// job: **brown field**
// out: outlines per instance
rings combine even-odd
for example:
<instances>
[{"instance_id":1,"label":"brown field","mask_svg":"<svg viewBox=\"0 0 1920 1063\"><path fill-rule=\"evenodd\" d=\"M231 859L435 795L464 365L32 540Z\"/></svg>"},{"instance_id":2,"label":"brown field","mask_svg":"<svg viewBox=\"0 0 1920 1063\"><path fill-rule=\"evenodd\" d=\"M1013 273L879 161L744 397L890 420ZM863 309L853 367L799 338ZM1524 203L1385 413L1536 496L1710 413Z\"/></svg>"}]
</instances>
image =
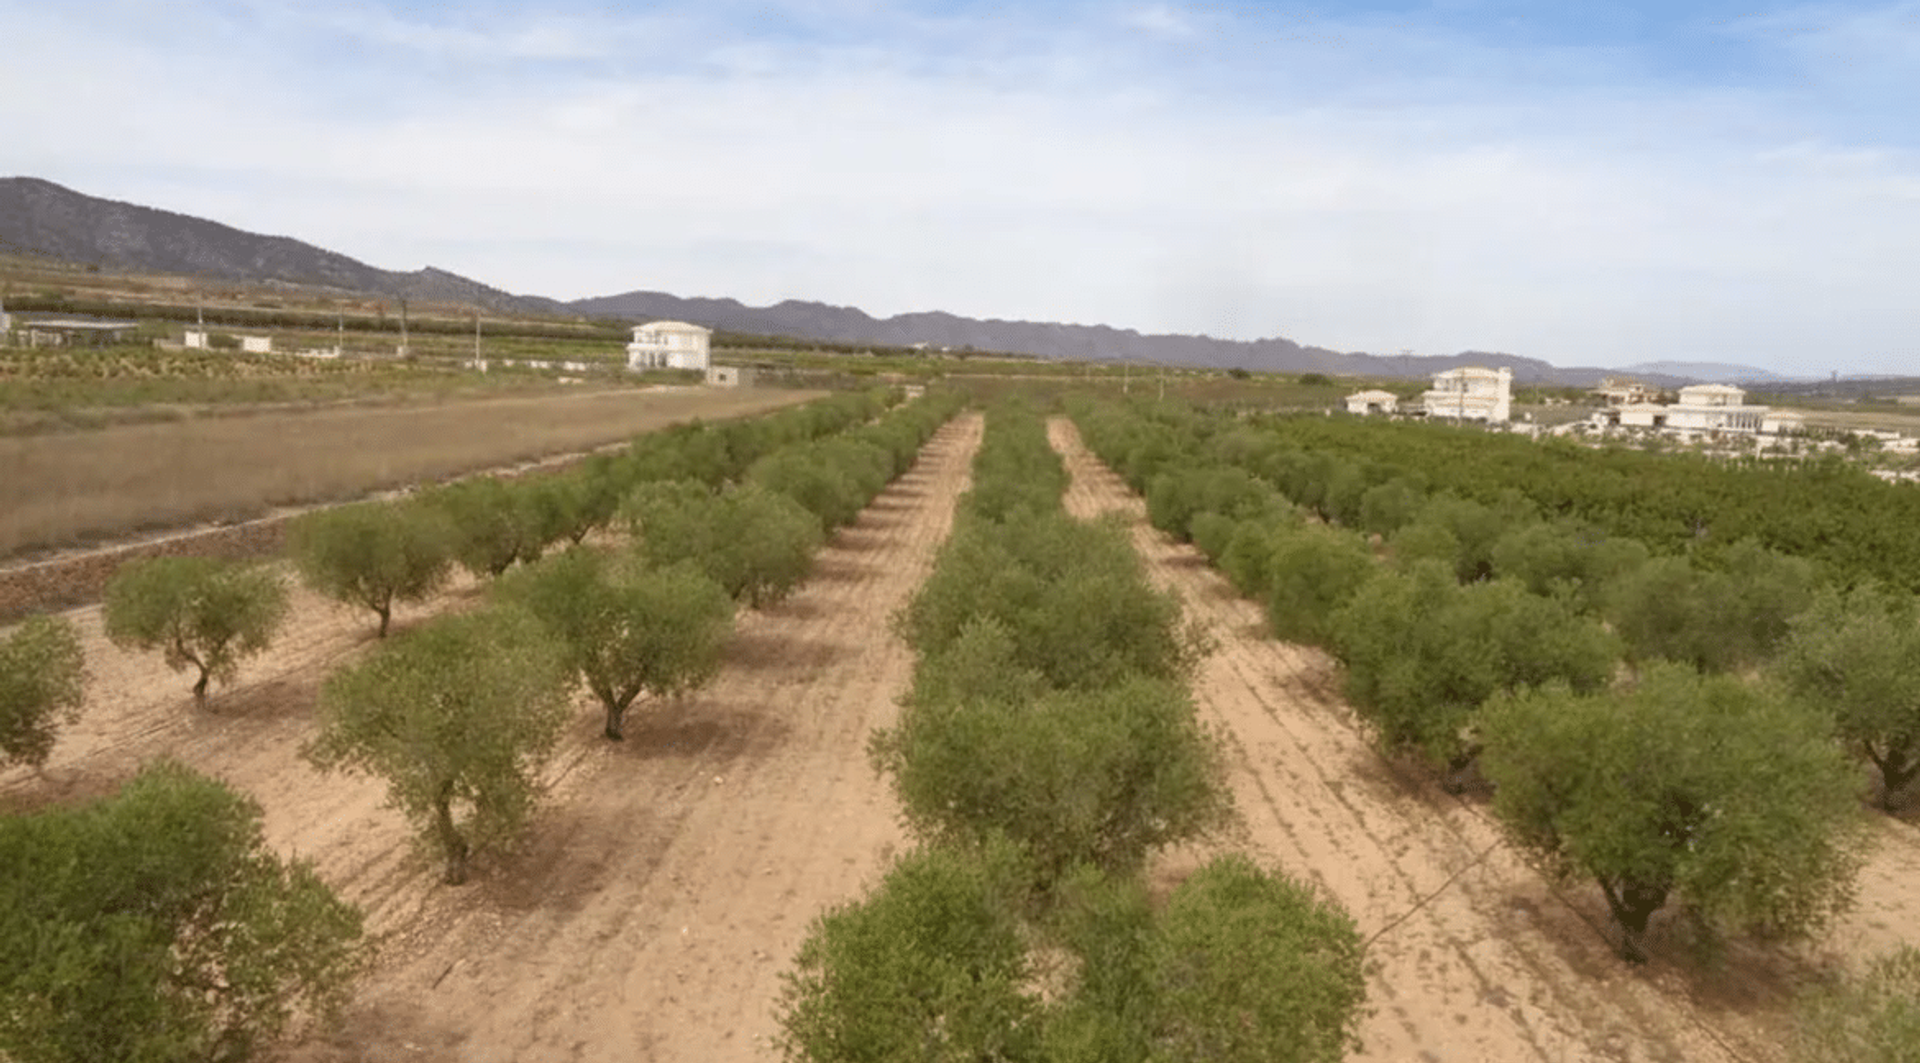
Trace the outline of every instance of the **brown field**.
<instances>
[{"instance_id":1,"label":"brown field","mask_svg":"<svg viewBox=\"0 0 1920 1063\"><path fill-rule=\"evenodd\" d=\"M470 887L443 887L372 780L315 774L299 756L320 682L370 644L371 619L297 593L292 629L203 712L193 711L184 680L151 656L120 653L101 637L98 607L75 610L95 678L84 717L61 740L42 778L23 768L0 772L0 811L102 793L153 755L169 754L225 779L263 803L270 844L313 861L324 880L366 911L381 953L339 1030L308 1036L277 1055L289 1063L772 1062L780 981L814 916L867 891L903 840L890 790L866 762L867 735L891 721L911 674L912 656L888 631L888 618L923 580L950 524L982 426L972 415L938 433L916 466L825 547L814 578L781 606L743 616L718 680L678 704L637 707L624 744L599 739L600 714L584 699L548 775L549 797L521 851L485 856ZM1233 845L1322 886L1353 913L1370 944L1365 1059L1413 1063L1504 1061L1781 1061L1783 1003L1812 970L1920 939L1920 833L1886 820L1853 916L1815 946L1800 951L1735 951L1721 974L1703 973L1671 938L1654 933L1655 961L1639 969L1618 962L1597 926L1605 907L1595 890L1550 885L1505 847L1481 809L1374 755L1352 722L1325 656L1263 637L1258 607L1240 600L1193 552L1146 527L1138 501L1056 421L1053 433L1075 477L1067 502L1074 513L1124 512L1154 581L1175 588L1220 644L1194 682L1203 716L1227 738L1232 782L1247 827ZM475 599L471 584L395 617L402 626ZM1157 862L1156 879L1173 883L1206 854L1182 850Z\"/></svg>"},{"instance_id":2,"label":"brown field","mask_svg":"<svg viewBox=\"0 0 1920 1063\"><path fill-rule=\"evenodd\" d=\"M352 407L125 425L80 432L0 438L0 559L202 522L246 520L278 507L348 499L382 490L606 445L679 421L749 415L815 397L817 392L692 387L585 391L384 407Z\"/></svg>"}]
</instances>

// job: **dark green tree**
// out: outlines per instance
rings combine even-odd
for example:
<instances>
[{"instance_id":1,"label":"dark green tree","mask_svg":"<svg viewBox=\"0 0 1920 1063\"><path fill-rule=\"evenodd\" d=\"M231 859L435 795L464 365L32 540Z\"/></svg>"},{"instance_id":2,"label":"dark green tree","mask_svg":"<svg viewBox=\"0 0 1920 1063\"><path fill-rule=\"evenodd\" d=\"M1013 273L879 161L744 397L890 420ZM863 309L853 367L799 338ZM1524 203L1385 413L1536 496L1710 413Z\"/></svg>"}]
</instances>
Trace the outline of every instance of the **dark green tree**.
<instances>
[{"instance_id":1,"label":"dark green tree","mask_svg":"<svg viewBox=\"0 0 1920 1063\"><path fill-rule=\"evenodd\" d=\"M73 724L82 708L87 674L83 652L73 624L61 617L36 617L25 621L0 643L0 761L42 767L51 753L60 723Z\"/></svg>"},{"instance_id":2,"label":"dark green tree","mask_svg":"<svg viewBox=\"0 0 1920 1063\"><path fill-rule=\"evenodd\" d=\"M16 1063L96 1063L106 1059L163 1063L238 1063L275 1038L298 1015L325 1016L342 1003L366 959L359 911L340 901L303 861L283 862L265 845L259 806L220 783L173 762L150 764L115 795L91 804L0 818L0 944L9 960L0 967L0 1056Z\"/></svg>"},{"instance_id":3,"label":"dark green tree","mask_svg":"<svg viewBox=\"0 0 1920 1063\"><path fill-rule=\"evenodd\" d=\"M641 693L662 697L678 695L702 686L717 674L724 645L732 626L734 604L723 588L689 562L656 569L633 557L621 557L579 547L505 576L497 588L503 598L527 607L557 639L568 665L599 701L606 713L605 737L620 741L626 712Z\"/></svg>"},{"instance_id":4,"label":"dark green tree","mask_svg":"<svg viewBox=\"0 0 1920 1063\"><path fill-rule=\"evenodd\" d=\"M444 881L452 885L467 881L469 857L475 847L512 838L526 825L540 793L539 772L557 744L566 720L569 673L556 641L533 618L513 610L494 609L442 617L396 638L366 659L331 676L321 693L319 733L305 754L322 770L354 769L385 779L391 798L445 863Z\"/></svg>"},{"instance_id":5,"label":"dark green tree","mask_svg":"<svg viewBox=\"0 0 1920 1063\"><path fill-rule=\"evenodd\" d=\"M1711 930L1791 937L1813 932L1849 902L1865 839L1857 775L1831 737L1828 722L1765 688L1663 662L1644 668L1637 688L1583 696L1558 683L1494 700L1480 715L1483 769L1497 789L1493 808L1515 843L1543 857L1560 875L1597 880L1623 933L1622 955L1643 960L1643 939L1652 915L1676 896Z\"/></svg>"},{"instance_id":6,"label":"dark green tree","mask_svg":"<svg viewBox=\"0 0 1920 1063\"><path fill-rule=\"evenodd\" d=\"M449 542L453 534L441 512L413 502L366 502L316 510L296 519L288 529L288 553L305 583L316 592L338 601L371 609L379 619L378 636L386 637L395 602L420 602L444 586L452 570Z\"/></svg>"},{"instance_id":7,"label":"dark green tree","mask_svg":"<svg viewBox=\"0 0 1920 1063\"><path fill-rule=\"evenodd\" d=\"M1920 614L1913 596L1869 584L1848 593L1829 588L1817 594L1811 607L1791 622L1789 635L1776 659L1775 670L1792 692L1810 708L1833 716L1840 737L1874 764L1882 776L1881 806L1892 810L1904 789L1920 774Z\"/></svg>"},{"instance_id":8,"label":"dark green tree","mask_svg":"<svg viewBox=\"0 0 1920 1063\"><path fill-rule=\"evenodd\" d=\"M103 608L105 632L114 645L129 649L160 650L167 665L176 672L192 667L198 671L193 693L197 705L205 706L209 681L231 682L242 659L265 650L282 626L288 613L287 591L279 575L264 567L250 567L210 558L158 557L125 565L107 586Z\"/></svg>"}]
</instances>

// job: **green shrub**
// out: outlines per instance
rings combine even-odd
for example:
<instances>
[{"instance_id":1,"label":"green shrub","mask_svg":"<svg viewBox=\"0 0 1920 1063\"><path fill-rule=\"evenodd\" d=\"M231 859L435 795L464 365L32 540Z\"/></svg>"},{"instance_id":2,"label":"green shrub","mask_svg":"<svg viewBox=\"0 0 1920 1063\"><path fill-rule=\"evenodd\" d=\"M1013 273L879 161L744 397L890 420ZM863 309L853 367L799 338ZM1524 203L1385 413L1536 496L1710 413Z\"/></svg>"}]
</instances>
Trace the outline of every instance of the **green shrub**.
<instances>
[{"instance_id":1,"label":"green shrub","mask_svg":"<svg viewBox=\"0 0 1920 1063\"><path fill-rule=\"evenodd\" d=\"M1907 945L1873 962L1863 976L1809 992L1797 1009L1792 1059L1797 1063L1911 1063L1920 1056L1920 949Z\"/></svg>"},{"instance_id":2,"label":"green shrub","mask_svg":"<svg viewBox=\"0 0 1920 1063\"><path fill-rule=\"evenodd\" d=\"M75 723L82 707L87 676L84 655L72 622L56 617L35 617L26 621L0 642L0 753L6 762L42 767L52 751L58 725Z\"/></svg>"},{"instance_id":3,"label":"green shrub","mask_svg":"<svg viewBox=\"0 0 1920 1063\"><path fill-rule=\"evenodd\" d=\"M0 977L0 1055L17 1063L96 1063L105 1059L192 1063L246 1059L283 1029L296 1013L327 1015L341 1004L365 960L360 913L337 898L303 861L283 863L264 842L259 806L224 785L171 762L148 765L115 795L93 803L0 818L0 944L8 958Z\"/></svg>"},{"instance_id":4,"label":"green shrub","mask_svg":"<svg viewBox=\"0 0 1920 1063\"><path fill-rule=\"evenodd\" d=\"M1480 714L1483 771L1497 788L1493 807L1513 842L1541 856L1561 875L1597 880L1623 933L1622 955L1640 960L1649 917L1677 895L1715 933L1750 932L1775 937L1803 936L1819 928L1848 904L1865 843L1858 776L1831 737L1828 722L1768 690L1730 677L1702 675L1680 664L1650 664L1634 689L1581 696L1558 682L1495 700Z\"/></svg>"}]
</instances>

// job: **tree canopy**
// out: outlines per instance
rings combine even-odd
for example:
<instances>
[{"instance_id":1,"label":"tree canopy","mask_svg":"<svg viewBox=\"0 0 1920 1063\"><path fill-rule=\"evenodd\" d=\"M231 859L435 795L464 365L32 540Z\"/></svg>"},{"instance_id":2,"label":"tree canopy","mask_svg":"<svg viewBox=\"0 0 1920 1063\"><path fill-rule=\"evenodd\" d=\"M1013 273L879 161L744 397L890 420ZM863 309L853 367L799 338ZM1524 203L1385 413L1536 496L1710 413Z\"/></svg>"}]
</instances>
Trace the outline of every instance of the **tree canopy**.
<instances>
[{"instance_id":1,"label":"tree canopy","mask_svg":"<svg viewBox=\"0 0 1920 1063\"><path fill-rule=\"evenodd\" d=\"M61 617L36 617L24 622L12 633L0 641L0 753L4 760L39 767L44 765L52 749L60 723L74 723L83 704L86 674L84 655L72 624Z\"/></svg>"},{"instance_id":2,"label":"tree canopy","mask_svg":"<svg viewBox=\"0 0 1920 1063\"><path fill-rule=\"evenodd\" d=\"M445 882L458 885L467 879L469 857L475 847L511 839L526 825L540 794L539 773L557 743L566 719L568 672L558 648L530 615L498 608L440 618L396 638L359 663L335 673L322 688L319 732L306 753L321 770L357 769L386 780L392 800L445 863Z\"/></svg>"},{"instance_id":3,"label":"tree canopy","mask_svg":"<svg viewBox=\"0 0 1920 1063\"><path fill-rule=\"evenodd\" d=\"M149 765L115 795L88 805L0 818L0 944L8 959L0 970L0 1055L17 1063L96 1063L107 1060L195 1063L244 1060L300 1014L325 1015L341 1003L365 961L360 913L337 898L304 861L282 862L264 843L259 806L223 785L170 761Z\"/></svg>"},{"instance_id":4,"label":"tree canopy","mask_svg":"<svg viewBox=\"0 0 1920 1063\"><path fill-rule=\"evenodd\" d=\"M1712 930L1789 937L1811 933L1849 903L1855 874L1864 856L1858 777L1832 739L1829 723L1769 689L1663 662L1645 668L1636 687L1583 696L1558 683L1494 700L1481 714L1483 770L1497 788L1493 809L1516 844L1542 855L1560 874L1597 880L1623 933L1623 955L1638 959L1650 916L1676 896Z\"/></svg>"},{"instance_id":5,"label":"tree canopy","mask_svg":"<svg viewBox=\"0 0 1920 1063\"><path fill-rule=\"evenodd\" d=\"M1848 593L1828 588L1817 595L1811 607L1792 620L1789 633L1774 667L1791 691L1813 710L1831 714L1841 737L1880 769L1882 807L1893 808L1902 792L1920 773L1920 611L1912 595L1892 592L1871 583Z\"/></svg>"},{"instance_id":6,"label":"tree canopy","mask_svg":"<svg viewBox=\"0 0 1920 1063\"><path fill-rule=\"evenodd\" d=\"M103 608L106 636L119 647L161 651L166 664L176 672L191 667L198 671L193 693L197 703L204 705L210 680L231 682L242 659L267 649L288 615L287 591L280 577L268 568L199 557L158 557L125 565L107 587Z\"/></svg>"},{"instance_id":7,"label":"tree canopy","mask_svg":"<svg viewBox=\"0 0 1920 1063\"><path fill-rule=\"evenodd\" d=\"M288 553L305 583L316 592L343 603L362 606L374 612L379 619L379 637L387 635L394 603L421 601L444 585L451 573L452 559L449 548L452 531L442 513L417 502L365 502L315 510L295 520L288 531Z\"/></svg>"}]
</instances>

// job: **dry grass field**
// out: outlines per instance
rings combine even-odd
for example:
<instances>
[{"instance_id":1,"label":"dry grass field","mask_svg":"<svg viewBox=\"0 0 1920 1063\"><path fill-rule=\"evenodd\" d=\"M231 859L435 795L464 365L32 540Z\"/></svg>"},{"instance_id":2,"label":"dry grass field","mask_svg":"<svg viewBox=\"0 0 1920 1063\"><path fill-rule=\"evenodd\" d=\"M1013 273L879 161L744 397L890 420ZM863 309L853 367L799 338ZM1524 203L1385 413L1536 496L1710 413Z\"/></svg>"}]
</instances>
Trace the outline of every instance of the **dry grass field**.
<instances>
[{"instance_id":1,"label":"dry grass field","mask_svg":"<svg viewBox=\"0 0 1920 1063\"><path fill-rule=\"evenodd\" d=\"M606 445L676 422L750 415L818 396L813 392L761 389L708 389L697 387L584 391L388 407L352 407L112 426L98 430L0 438L0 561L21 560L24 555L121 539L147 531L246 519L280 507L346 499L385 489Z\"/></svg>"}]
</instances>

